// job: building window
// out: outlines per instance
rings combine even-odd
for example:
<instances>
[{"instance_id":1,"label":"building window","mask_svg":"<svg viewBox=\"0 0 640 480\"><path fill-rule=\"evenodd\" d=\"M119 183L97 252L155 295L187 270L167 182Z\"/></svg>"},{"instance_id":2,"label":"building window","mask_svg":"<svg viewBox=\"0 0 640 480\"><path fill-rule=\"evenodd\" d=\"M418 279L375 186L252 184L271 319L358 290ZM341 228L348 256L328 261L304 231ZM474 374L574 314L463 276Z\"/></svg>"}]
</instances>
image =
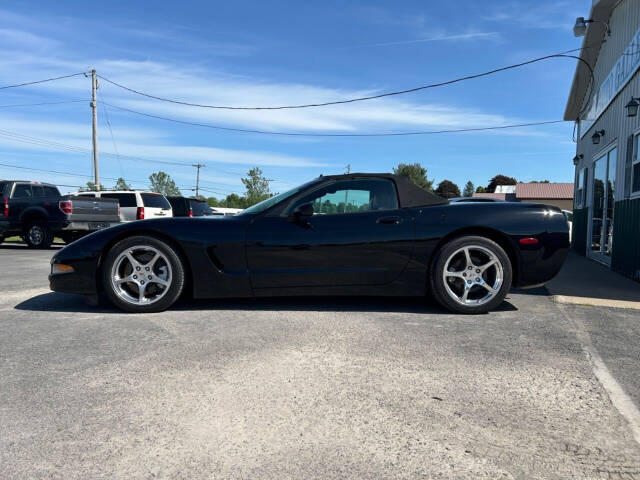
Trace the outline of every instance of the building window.
<instances>
[{"instance_id":1,"label":"building window","mask_svg":"<svg viewBox=\"0 0 640 480\"><path fill-rule=\"evenodd\" d=\"M576 206L585 206L586 204L587 179L588 175L588 168L584 168L578 171L578 175L576 181L576 187L575 202Z\"/></svg>"},{"instance_id":2,"label":"building window","mask_svg":"<svg viewBox=\"0 0 640 480\"><path fill-rule=\"evenodd\" d=\"M633 154L632 161L632 193L636 194L640 193L640 157L639 153L640 143L640 133L637 133L634 138Z\"/></svg>"}]
</instances>

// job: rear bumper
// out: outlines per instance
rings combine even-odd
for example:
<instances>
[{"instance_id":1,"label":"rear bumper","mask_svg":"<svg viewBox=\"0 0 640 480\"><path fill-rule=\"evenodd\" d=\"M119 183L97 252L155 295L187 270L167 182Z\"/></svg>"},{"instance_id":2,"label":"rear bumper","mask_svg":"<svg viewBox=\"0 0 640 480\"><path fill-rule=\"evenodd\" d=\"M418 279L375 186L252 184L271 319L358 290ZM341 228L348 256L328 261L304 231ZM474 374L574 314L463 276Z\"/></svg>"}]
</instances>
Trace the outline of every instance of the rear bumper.
<instances>
[{"instance_id":1,"label":"rear bumper","mask_svg":"<svg viewBox=\"0 0 640 480\"><path fill-rule=\"evenodd\" d=\"M539 245L519 245L520 249L519 253L521 261L520 262L516 287L525 288L539 286L544 284L554 278L559 272L567 258L569 246L569 239L568 232L558 232L554 233L545 233L538 236L541 241Z\"/></svg>"},{"instance_id":2,"label":"rear bumper","mask_svg":"<svg viewBox=\"0 0 640 480\"><path fill-rule=\"evenodd\" d=\"M94 231L102 229L111 227L119 224L121 222L70 222L61 229L63 231Z\"/></svg>"}]
</instances>

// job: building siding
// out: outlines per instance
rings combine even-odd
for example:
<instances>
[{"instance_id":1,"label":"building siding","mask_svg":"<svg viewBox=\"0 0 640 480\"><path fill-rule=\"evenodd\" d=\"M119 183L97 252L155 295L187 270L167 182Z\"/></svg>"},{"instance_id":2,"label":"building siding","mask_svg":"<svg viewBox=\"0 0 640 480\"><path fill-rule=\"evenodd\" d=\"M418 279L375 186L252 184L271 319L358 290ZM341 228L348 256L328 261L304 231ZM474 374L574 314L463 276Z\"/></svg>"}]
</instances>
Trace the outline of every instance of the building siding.
<instances>
[{"instance_id":1,"label":"building siding","mask_svg":"<svg viewBox=\"0 0 640 480\"><path fill-rule=\"evenodd\" d=\"M579 169L588 168L590 177L587 193L587 199L593 195L592 174L593 161L598 158L601 152L612 145L617 146L617 161L615 201L624 200L624 184L625 180L624 161L627 155L627 140L640 126L640 114L634 118L627 117L624 108L632 96L640 97L640 75L637 71L630 81L615 98L602 115L587 132L580 131L581 137L578 142L577 154L584 155L578 166ZM622 0L613 11L609 22L612 33L602 45L598 59L594 69L595 91L599 88L629 43L640 26L640 0ZM591 138L595 131L605 129L605 134L599 145L593 145Z\"/></svg>"},{"instance_id":2,"label":"building siding","mask_svg":"<svg viewBox=\"0 0 640 480\"><path fill-rule=\"evenodd\" d=\"M586 255L587 243L588 208L583 208L581 209L575 209L574 212L572 226L572 249L582 255Z\"/></svg>"},{"instance_id":3,"label":"building siding","mask_svg":"<svg viewBox=\"0 0 640 480\"><path fill-rule=\"evenodd\" d=\"M625 200L615 203L613 243L611 269L640 281L640 199L634 200Z\"/></svg>"}]
</instances>

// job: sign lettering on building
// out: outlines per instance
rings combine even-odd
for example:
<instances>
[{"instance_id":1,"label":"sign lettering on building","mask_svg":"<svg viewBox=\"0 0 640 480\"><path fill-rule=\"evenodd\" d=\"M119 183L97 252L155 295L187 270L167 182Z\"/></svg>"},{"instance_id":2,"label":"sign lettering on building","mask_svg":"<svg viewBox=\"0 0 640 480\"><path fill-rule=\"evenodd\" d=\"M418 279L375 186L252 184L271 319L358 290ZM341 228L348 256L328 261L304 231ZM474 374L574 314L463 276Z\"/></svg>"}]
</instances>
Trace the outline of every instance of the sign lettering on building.
<instances>
[{"instance_id":1,"label":"sign lettering on building","mask_svg":"<svg viewBox=\"0 0 640 480\"><path fill-rule=\"evenodd\" d=\"M583 137L591 127L635 73L640 67L640 28L636 33L627 47L597 91L593 93L591 100L586 111L581 118L580 132Z\"/></svg>"}]
</instances>

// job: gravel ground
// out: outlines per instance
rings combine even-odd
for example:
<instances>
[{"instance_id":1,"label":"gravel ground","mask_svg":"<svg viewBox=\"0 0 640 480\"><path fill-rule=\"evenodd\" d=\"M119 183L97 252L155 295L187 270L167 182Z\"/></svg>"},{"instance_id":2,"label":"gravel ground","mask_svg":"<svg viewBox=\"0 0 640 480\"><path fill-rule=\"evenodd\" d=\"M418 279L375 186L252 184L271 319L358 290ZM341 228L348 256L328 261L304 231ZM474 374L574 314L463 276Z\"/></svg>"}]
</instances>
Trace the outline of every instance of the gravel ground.
<instances>
[{"instance_id":1,"label":"gravel ground","mask_svg":"<svg viewBox=\"0 0 640 480\"><path fill-rule=\"evenodd\" d=\"M79 297L48 292L46 277L52 252L2 246L0 250L4 294L0 299L0 478L252 478L372 478L488 478L557 479L640 478L640 446L634 438L634 429L619 411L594 372L593 362L584 351L585 334L637 409L640 399L640 312L553 304L543 290L511 293L500 311L478 317L448 314L429 301L410 299L303 299L235 300L182 304L161 314L127 315L104 305L89 308Z\"/></svg>"}]
</instances>

